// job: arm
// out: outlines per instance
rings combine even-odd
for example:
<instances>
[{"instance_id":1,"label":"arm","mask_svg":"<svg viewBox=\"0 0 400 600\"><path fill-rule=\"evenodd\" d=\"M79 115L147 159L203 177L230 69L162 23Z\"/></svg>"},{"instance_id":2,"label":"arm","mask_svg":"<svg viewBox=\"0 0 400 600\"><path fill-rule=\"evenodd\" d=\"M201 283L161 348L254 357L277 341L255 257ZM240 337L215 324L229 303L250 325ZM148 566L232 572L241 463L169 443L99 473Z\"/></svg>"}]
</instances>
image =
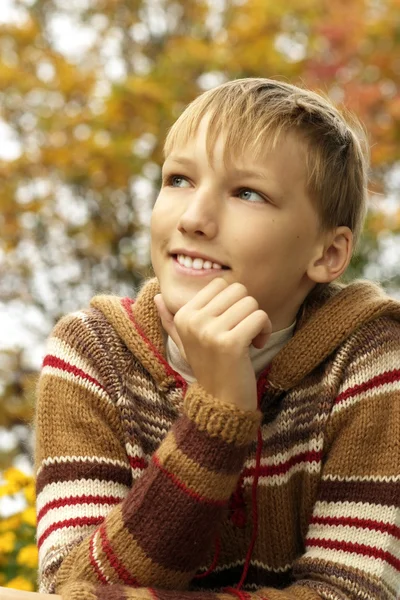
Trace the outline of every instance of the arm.
<instances>
[{"instance_id":1,"label":"arm","mask_svg":"<svg viewBox=\"0 0 400 600\"><path fill-rule=\"evenodd\" d=\"M400 594L400 541L399 519L400 479L399 475L400 453L399 438L400 406L399 371L393 363L388 370L371 378L365 373L358 373L356 386L353 373L345 381L335 402L328 431L328 447L318 499L314 507L303 554L294 565L292 584L281 590L265 587L253 592L241 592L243 600L373 600L395 600ZM134 589L121 586L97 587L78 583L62 591L65 600L108 600L108 594L112 600L228 600L237 596L231 592L212 593L208 591L187 592L144 588Z\"/></svg>"},{"instance_id":2,"label":"arm","mask_svg":"<svg viewBox=\"0 0 400 600\"><path fill-rule=\"evenodd\" d=\"M132 482L130 466L124 445L124 434L114 396L97 366L109 361L85 319L70 316L61 321L54 331L40 379L37 414L37 470L38 536L41 591L58 592L67 582L84 581L97 585L123 583L133 586L151 585L175 589L185 589L214 540L217 528L238 479L249 444L255 437L260 418L258 411L244 411L215 400L198 385L190 386L185 397L182 413L140 475Z\"/></svg>"}]
</instances>

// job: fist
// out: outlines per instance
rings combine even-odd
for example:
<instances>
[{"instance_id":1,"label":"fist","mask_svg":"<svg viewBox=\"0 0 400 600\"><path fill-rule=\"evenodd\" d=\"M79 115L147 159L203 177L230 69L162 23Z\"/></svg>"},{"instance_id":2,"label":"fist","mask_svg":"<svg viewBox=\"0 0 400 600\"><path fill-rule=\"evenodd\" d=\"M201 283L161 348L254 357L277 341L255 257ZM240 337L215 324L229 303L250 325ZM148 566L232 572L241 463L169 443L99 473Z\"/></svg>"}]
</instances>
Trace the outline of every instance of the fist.
<instances>
[{"instance_id":1,"label":"fist","mask_svg":"<svg viewBox=\"0 0 400 600\"><path fill-rule=\"evenodd\" d=\"M189 364L199 384L209 393L222 401L231 403L244 410L257 410L257 382L250 358L249 349L251 345L261 349L268 340L272 329L270 321L265 311L259 309L257 301L249 295L245 286L239 283L228 284L223 278L215 278L201 290L174 315L170 314L160 293L154 299L163 327L177 345L183 357Z\"/></svg>"}]
</instances>

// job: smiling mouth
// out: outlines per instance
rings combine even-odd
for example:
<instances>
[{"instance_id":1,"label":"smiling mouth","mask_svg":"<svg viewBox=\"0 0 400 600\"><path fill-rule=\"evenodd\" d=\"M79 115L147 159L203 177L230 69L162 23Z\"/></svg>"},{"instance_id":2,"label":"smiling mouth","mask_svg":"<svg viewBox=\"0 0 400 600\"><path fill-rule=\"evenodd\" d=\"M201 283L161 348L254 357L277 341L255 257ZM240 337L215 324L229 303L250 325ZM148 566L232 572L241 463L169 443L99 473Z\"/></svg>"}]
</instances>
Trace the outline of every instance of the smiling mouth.
<instances>
[{"instance_id":1,"label":"smiling mouth","mask_svg":"<svg viewBox=\"0 0 400 600\"><path fill-rule=\"evenodd\" d=\"M229 270L229 267L215 263L210 260L199 258L192 258L184 255L172 254L172 258L182 266L187 268L201 271L202 270Z\"/></svg>"}]
</instances>

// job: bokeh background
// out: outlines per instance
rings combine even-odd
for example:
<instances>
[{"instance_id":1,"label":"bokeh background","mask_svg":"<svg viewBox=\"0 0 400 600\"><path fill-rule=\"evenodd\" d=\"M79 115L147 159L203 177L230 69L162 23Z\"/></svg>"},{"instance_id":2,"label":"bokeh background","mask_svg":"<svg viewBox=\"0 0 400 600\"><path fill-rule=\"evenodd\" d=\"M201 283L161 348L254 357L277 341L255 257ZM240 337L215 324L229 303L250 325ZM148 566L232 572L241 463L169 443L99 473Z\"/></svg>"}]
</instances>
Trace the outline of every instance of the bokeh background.
<instances>
[{"instance_id":1,"label":"bokeh background","mask_svg":"<svg viewBox=\"0 0 400 600\"><path fill-rule=\"evenodd\" d=\"M394 296L400 296L400 0L101 0L0 0L0 585L29 590L35 590L37 557L35 542L34 492L32 474L33 417L37 376L43 355L45 340L57 318L88 303L91 296L100 291L132 296L143 278L149 275L149 219L159 183L163 140L168 127L196 95L228 79L250 76L274 77L320 90L358 114L369 132L372 156L370 208L362 242L346 277L363 277L381 282Z\"/></svg>"}]
</instances>

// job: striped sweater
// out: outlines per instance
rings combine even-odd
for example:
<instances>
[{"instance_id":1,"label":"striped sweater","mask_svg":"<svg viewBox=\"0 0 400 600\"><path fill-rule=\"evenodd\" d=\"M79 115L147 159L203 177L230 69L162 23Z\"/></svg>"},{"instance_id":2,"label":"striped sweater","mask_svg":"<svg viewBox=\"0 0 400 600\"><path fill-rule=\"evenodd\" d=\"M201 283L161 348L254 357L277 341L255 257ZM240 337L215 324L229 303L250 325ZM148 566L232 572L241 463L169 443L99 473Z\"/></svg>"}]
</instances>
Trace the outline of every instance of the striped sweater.
<instances>
[{"instance_id":1,"label":"striped sweater","mask_svg":"<svg viewBox=\"0 0 400 600\"><path fill-rule=\"evenodd\" d=\"M163 334L152 297L160 290L156 278L146 282L136 300L111 296L96 296L88 309L65 316L55 327L49 340L38 387L36 423L36 454L39 568L40 591L60 593L67 600L227 600L236 596L246 600L393 600L400 596L400 305L374 284L359 281L346 287L333 284L307 301L299 314L294 335L258 379L259 410L246 412L209 395L197 382L189 385L166 362Z\"/></svg>"}]
</instances>

